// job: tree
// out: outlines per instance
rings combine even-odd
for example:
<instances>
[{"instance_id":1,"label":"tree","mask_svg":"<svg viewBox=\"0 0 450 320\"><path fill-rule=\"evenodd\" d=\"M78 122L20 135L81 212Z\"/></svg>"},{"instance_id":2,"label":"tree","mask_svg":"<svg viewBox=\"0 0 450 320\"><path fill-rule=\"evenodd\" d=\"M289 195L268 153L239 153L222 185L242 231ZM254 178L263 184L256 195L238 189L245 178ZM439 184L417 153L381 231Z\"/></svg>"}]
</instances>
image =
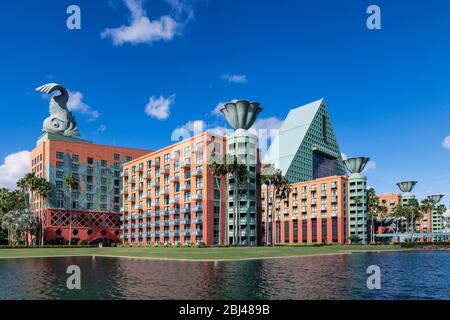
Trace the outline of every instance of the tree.
<instances>
[{"instance_id":1,"label":"tree","mask_svg":"<svg viewBox=\"0 0 450 320\"><path fill-rule=\"evenodd\" d=\"M358 234L358 219L359 207L362 202L361 203L361 198L358 196L354 196L353 199L353 201L355 205L355 214L356 212L355 221L356 231ZM349 237L350 243L353 243L352 237L351 236ZM356 234L357 235L359 240L358 241L357 243L359 243L362 239Z\"/></svg>"},{"instance_id":2,"label":"tree","mask_svg":"<svg viewBox=\"0 0 450 320\"><path fill-rule=\"evenodd\" d=\"M374 221L377 216L378 218L379 211L378 198L374 189L375 188L369 188L367 191L367 210L368 216L371 221L371 243L374 243L375 235Z\"/></svg>"},{"instance_id":3,"label":"tree","mask_svg":"<svg viewBox=\"0 0 450 320\"><path fill-rule=\"evenodd\" d=\"M276 198L280 198L280 203L285 200L289 198L289 194L291 190L291 187L287 178L281 175L280 171L280 175L277 176L275 180L276 180L275 190L274 190ZM281 237L280 232L281 234L280 222L281 224L280 217L280 210L276 210L275 229L276 232L275 237L275 244L279 244L281 241Z\"/></svg>"},{"instance_id":4,"label":"tree","mask_svg":"<svg viewBox=\"0 0 450 320\"><path fill-rule=\"evenodd\" d=\"M271 201L272 205L272 209L270 213L272 218L272 233L273 231L273 223L274 217L273 210L275 206L276 198L276 194L275 189L281 179L281 171L277 169L272 165L268 165L264 167L262 172L260 176L260 183L267 186L268 194L268 202L271 195L272 197ZM265 244L271 244L270 238L269 229L269 207L265 215L265 230L266 228L265 237Z\"/></svg>"},{"instance_id":5,"label":"tree","mask_svg":"<svg viewBox=\"0 0 450 320\"><path fill-rule=\"evenodd\" d=\"M71 245L72 239L72 192L78 185L78 181L71 175L64 177L64 184L69 190L69 246Z\"/></svg>"},{"instance_id":6,"label":"tree","mask_svg":"<svg viewBox=\"0 0 450 320\"><path fill-rule=\"evenodd\" d=\"M35 215L29 211L25 209L16 209L8 212L4 214L2 218L1 223L1 227L8 230L8 241L9 245L15 246L20 243L21 239L23 240L25 236L34 230L37 223Z\"/></svg>"},{"instance_id":7,"label":"tree","mask_svg":"<svg viewBox=\"0 0 450 320\"><path fill-rule=\"evenodd\" d=\"M39 218L40 230L40 237L41 235L40 243L42 247L44 244L45 221L45 214L47 207L47 199L52 193L52 189L51 185L46 179L42 178L38 178L38 180L36 190L36 194L41 197L43 198L44 208L40 210Z\"/></svg>"},{"instance_id":8,"label":"tree","mask_svg":"<svg viewBox=\"0 0 450 320\"><path fill-rule=\"evenodd\" d=\"M361 241L362 240L360 236L356 234L354 234L350 236L349 239L352 244L354 243L359 244Z\"/></svg>"},{"instance_id":9,"label":"tree","mask_svg":"<svg viewBox=\"0 0 450 320\"><path fill-rule=\"evenodd\" d=\"M222 206L222 189L219 180L223 182L224 179L226 179L227 172L226 157L222 155L216 155L214 151L213 151L210 158L208 160L208 166L213 175L216 186L219 191L219 221L218 219L219 227L219 245L221 245L221 228ZM225 227L228 228L228 222ZM226 244L228 239L225 239ZM227 238L226 234L224 238Z\"/></svg>"},{"instance_id":10,"label":"tree","mask_svg":"<svg viewBox=\"0 0 450 320\"><path fill-rule=\"evenodd\" d=\"M235 155L231 159L227 159L226 166L226 172L233 177L234 182L233 185L233 195L234 199L233 204L233 244L237 243L239 237L240 221L239 207L240 201L240 187L244 184L248 183L249 178L249 174L250 174L246 165L239 163L238 159Z\"/></svg>"}]
</instances>

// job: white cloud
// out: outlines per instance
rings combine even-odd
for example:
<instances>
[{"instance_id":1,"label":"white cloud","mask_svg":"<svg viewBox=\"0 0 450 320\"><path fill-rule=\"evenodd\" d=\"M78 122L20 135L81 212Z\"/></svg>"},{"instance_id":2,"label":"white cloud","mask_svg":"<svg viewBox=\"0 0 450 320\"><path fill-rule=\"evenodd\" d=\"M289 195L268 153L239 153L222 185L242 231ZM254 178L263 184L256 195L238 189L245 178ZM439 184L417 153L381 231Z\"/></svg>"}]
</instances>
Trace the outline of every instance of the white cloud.
<instances>
[{"instance_id":1,"label":"white cloud","mask_svg":"<svg viewBox=\"0 0 450 320\"><path fill-rule=\"evenodd\" d=\"M130 24L114 28L106 28L101 34L101 38L111 37L114 45L122 45L126 43L136 44L145 43L150 43L161 40L166 41L170 40L176 35L180 33L184 24L177 21L169 15L164 15L155 20L150 20L147 16L146 12L143 7L143 1L139 0L124 0L125 7L127 7L131 14ZM173 7L176 12L185 10L185 7L178 1L167 1Z\"/></svg>"},{"instance_id":2,"label":"white cloud","mask_svg":"<svg viewBox=\"0 0 450 320\"><path fill-rule=\"evenodd\" d=\"M21 151L19 152L10 154L4 158L4 163L0 167L0 187L11 189L16 189L16 184L17 180L24 176L28 172L29 166L30 151Z\"/></svg>"},{"instance_id":3,"label":"white cloud","mask_svg":"<svg viewBox=\"0 0 450 320\"><path fill-rule=\"evenodd\" d=\"M246 75L224 74L222 75L222 79L223 79L231 83L247 83L248 81Z\"/></svg>"},{"instance_id":4,"label":"white cloud","mask_svg":"<svg viewBox=\"0 0 450 320\"><path fill-rule=\"evenodd\" d=\"M372 170L376 169L376 162L375 162L371 160L369 160L365 167L364 171L363 172L370 170Z\"/></svg>"},{"instance_id":5,"label":"white cloud","mask_svg":"<svg viewBox=\"0 0 450 320\"><path fill-rule=\"evenodd\" d=\"M170 107L175 101L175 94L173 94L166 98L165 99L162 95L157 98L154 96L150 97L145 109L145 113L150 116L159 120L164 120L168 118L170 114Z\"/></svg>"},{"instance_id":6,"label":"white cloud","mask_svg":"<svg viewBox=\"0 0 450 320\"><path fill-rule=\"evenodd\" d=\"M107 130L107 126L105 124L101 124L96 130L97 135L98 134L102 134Z\"/></svg>"},{"instance_id":7,"label":"white cloud","mask_svg":"<svg viewBox=\"0 0 450 320\"><path fill-rule=\"evenodd\" d=\"M450 151L450 135L445 138L444 139L442 142L442 146L446 149Z\"/></svg>"},{"instance_id":8,"label":"white cloud","mask_svg":"<svg viewBox=\"0 0 450 320\"><path fill-rule=\"evenodd\" d=\"M79 113L88 117L87 121L93 121L97 120L100 115L98 111L93 109L83 101L83 95L81 92L77 91L69 91L69 99L67 105L67 106L70 111L79 112Z\"/></svg>"},{"instance_id":9,"label":"white cloud","mask_svg":"<svg viewBox=\"0 0 450 320\"><path fill-rule=\"evenodd\" d=\"M272 140L279 132L280 127L283 123L283 121L278 118L274 117L268 117L266 118L257 118L257 119L254 124L250 129L249 131L251 131L256 134L259 138L260 139L263 137L270 137Z\"/></svg>"},{"instance_id":10,"label":"white cloud","mask_svg":"<svg viewBox=\"0 0 450 320\"><path fill-rule=\"evenodd\" d=\"M223 135L223 136L229 134L233 132L233 130L219 125L212 126L207 124L204 120L195 120L193 121L189 121L183 125L176 128L172 133L171 137L171 141L177 142L175 141L183 140L202 133L206 131L214 134Z\"/></svg>"}]
</instances>

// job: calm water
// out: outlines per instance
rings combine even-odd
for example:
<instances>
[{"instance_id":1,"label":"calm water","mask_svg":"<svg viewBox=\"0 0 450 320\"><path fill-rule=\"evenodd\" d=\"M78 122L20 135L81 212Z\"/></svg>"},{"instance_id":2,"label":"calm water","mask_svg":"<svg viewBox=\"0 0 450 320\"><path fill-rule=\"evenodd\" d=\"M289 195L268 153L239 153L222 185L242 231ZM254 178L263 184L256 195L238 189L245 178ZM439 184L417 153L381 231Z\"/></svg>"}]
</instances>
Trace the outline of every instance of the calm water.
<instances>
[{"instance_id":1,"label":"calm water","mask_svg":"<svg viewBox=\"0 0 450 320\"><path fill-rule=\"evenodd\" d=\"M207 262L151 261L126 259L77 257L69 258L0 259L0 299L450 299L450 252L424 252L411 252L362 253L347 255L259 260L232 262ZM382 273L382 290L368 290L366 286L366 268L370 265L379 265ZM67 276L66 267L73 264L80 266L82 275L82 290L67 290L66 285Z\"/></svg>"}]
</instances>

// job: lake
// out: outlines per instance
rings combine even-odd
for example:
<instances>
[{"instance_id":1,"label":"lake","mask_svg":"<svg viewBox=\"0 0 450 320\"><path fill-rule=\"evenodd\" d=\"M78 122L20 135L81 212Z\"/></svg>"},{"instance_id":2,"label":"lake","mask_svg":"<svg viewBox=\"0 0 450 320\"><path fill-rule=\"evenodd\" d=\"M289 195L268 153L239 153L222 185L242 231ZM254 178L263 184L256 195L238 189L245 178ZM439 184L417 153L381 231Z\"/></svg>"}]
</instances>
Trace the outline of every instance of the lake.
<instances>
[{"instance_id":1,"label":"lake","mask_svg":"<svg viewBox=\"0 0 450 320\"><path fill-rule=\"evenodd\" d=\"M210 299L450 299L450 251L410 251L404 252L359 253L343 255L218 262L161 261L114 258L85 257L6 259L0 260L0 299ZM68 265L78 265L81 270L81 290L68 290L65 282L69 276L66 272ZM366 271L369 265L378 265L381 270L381 290L368 290L366 283L369 276Z\"/></svg>"}]
</instances>

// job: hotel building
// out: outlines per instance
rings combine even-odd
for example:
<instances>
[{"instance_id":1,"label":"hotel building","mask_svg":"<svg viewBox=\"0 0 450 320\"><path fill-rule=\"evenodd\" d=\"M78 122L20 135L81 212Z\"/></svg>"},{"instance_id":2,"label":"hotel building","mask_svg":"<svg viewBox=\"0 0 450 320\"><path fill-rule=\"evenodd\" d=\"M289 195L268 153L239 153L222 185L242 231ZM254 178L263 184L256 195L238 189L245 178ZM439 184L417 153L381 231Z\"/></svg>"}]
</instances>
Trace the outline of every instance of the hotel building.
<instances>
[{"instance_id":1,"label":"hotel building","mask_svg":"<svg viewBox=\"0 0 450 320\"><path fill-rule=\"evenodd\" d=\"M45 242L63 244L71 238L73 243L120 242L131 245L176 244L236 244L250 246L265 244L322 243L348 243L357 236L365 244L369 237L367 214L367 179L360 174L369 158L352 158L345 161L345 167L324 98L306 105L290 110L279 131L273 138L269 149L261 162L258 137L249 131L262 109L258 103L241 100L225 104L221 111L235 131L227 136L204 132L155 151L99 145L74 137L68 137L61 133L46 132L39 138L30 158L30 171L49 180L53 193L46 199L31 195L32 211L44 218ZM244 183L237 184L232 174L222 177L214 177L208 165L208 158L213 154L234 156L250 171L250 178ZM266 164L279 170L290 184L290 192L282 197L270 186L260 185L258 178ZM410 192L416 182L411 181L398 184L403 194L378 195L379 203L387 207L389 215L395 206L405 203L414 197ZM437 213L432 211L419 222L420 231L425 233L442 230L442 222ZM65 176L73 176L78 182L73 191L63 184ZM379 232L393 232L388 228L382 227ZM345 168L352 174L347 176Z\"/></svg>"},{"instance_id":2,"label":"hotel building","mask_svg":"<svg viewBox=\"0 0 450 320\"><path fill-rule=\"evenodd\" d=\"M346 217L348 177L344 176L331 176L310 181L293 183L289 194L284 200L279 197L275 197L272 190L263 187L261 196L262 198L262 206L263 222L269 216L269 227L265 228L265 232L269 232L268 238L271 243L278 243L282 244L295 243L337 243L342 244L346 243L347 235ZM275 216L275 226L273 227L271 216Z\"/></svg>"},{"instance_id":3,"label":"hotel building","mask_svg":"<svg viewBox=\"0 0 450 320\"><path fill-rule=\"evenodd\" d=\"M279 131L275 137L263 162L267 164L272 164L287 178L291 185L291 191L287 199L274 198L272 189L263 188L262 197L262 220L265 243L346 243L348 238L347 200L348 194L348 182L338 144L324 98L306 105L290 110Z\"/></svg>"},{"instance_id":4,"label":"hotel building","mask_svg":"<svg viewBox=\"0 0 450 320\"><path fill-rule=\"evenodd\" d=\"M123 165L122 181L123 185L122 195L123 203L121 218L122 239L124 243L145 245L150 244L194 244L203 243L207 245L219 244L219 232L224 244L225 232L225 217L227 186L226 181L220 181L216 182L207 165L207 158L211 153L220 154L225 154L225 141L224 137L207 132L200 134L130 161ZM219 226L219 214L223 214L220 220L222 226Z\"/></svg>"},{"instance_id":5,"label":"hotel building","mask_svg":"<svg viewBox=\"0 0 450 320\"><path fill-rule=\"evenodd\" d=\"M52 193L48 198L44 199L35 195L31 196L31 206L34 212L40 216L44 217L46 243L64 244L68 242L72 232L72 244L84 242L119 242L119 213L121 206L120 191L122 187L120 175L122 164L133 159L148 153L148 150L143 150L95 144L89 141L51 133L44 133L37 141L36 147L31 151L30 160L30 171L50 182L52 189ZM78 181L77 185L73 190L69 190L64 184L64 177L71 175Z\"/></svg>"}]
</instances>

